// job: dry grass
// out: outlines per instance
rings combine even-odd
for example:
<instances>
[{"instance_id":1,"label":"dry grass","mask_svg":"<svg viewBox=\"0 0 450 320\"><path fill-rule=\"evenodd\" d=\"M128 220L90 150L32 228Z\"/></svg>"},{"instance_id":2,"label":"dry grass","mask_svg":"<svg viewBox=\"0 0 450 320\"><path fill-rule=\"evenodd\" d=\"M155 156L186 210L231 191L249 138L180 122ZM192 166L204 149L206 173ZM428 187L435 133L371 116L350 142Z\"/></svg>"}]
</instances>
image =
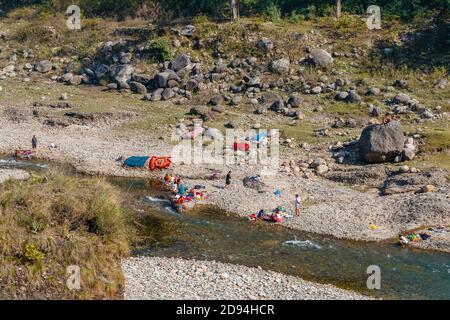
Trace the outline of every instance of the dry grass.
<instances>
[{"instance_id":1,"label":"dry grass","mask_svg":"<svg viewBox=\"0 0 450 320\"><path fill-rule=\"evenodd\" d=\"M20 182L10 181L0 186L0 283L3 288L0 298L44 298L57 299L74 298L80 299L97 298L104 299L115 298L120 294L124 279L120 267L120 259L128 255L130 248L130 240L133 234L130 230L131 221L122 207L122 200L118 191L102 179L94 178L84 178L78 179L58 174L50 174L44 177L34 177L27 181ZM78 265L81 270L81 289L70 291L66 286L66 268L70 265Z\"/></svg>"}]
</instances>

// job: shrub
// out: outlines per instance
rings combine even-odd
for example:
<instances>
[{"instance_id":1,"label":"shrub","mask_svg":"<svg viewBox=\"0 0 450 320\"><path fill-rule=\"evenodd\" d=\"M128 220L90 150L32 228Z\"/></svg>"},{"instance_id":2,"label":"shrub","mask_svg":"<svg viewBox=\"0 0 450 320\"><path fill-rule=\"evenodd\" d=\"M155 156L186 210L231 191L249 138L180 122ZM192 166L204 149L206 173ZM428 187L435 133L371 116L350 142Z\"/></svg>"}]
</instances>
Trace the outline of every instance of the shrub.
<instances>
[{"instance_id":1,"label":"shrub","mask_svg":"<svg viewBox=\"0 0 450 320\"><path fill-rule=\"evenodd\" d=\"M44 230L46 226L44 222L39 219L40 218L33 217L30 223L30 228L31 232L35 233L36 234Z\"/></svg>"},{"instance_id":2,"label":"shrub","mask_svg":"<svg viewBox=\"0 0 450 320\"><path fill-rule=\"evenodd\" d=\"M275 23L276 23L280 22L282 18L281 15L281 11L279 7L272 3L272 4L269 5L266 10L266 15L269 20Z\"/></svg>"},{"instance_id":3,"label":"shrub","mask_svg":"<svg viewBox=\"0 0 450 320\"><path fill-rule=\"evenodd\" d=\"M27 243L24 248L22 255L23 258L25 262L32 263L32 264L36 263L40 263L44 258L45 257L44 253L39 250L33 243Z\"/></svg>"},{"instance_id":4,"label":"shrub","mask_svg":"<svg viewBox=\"0 0 450 320\"><path fill-rule=\"evenodd\" d=\"M153 41L147 44L144 50L144 54L153 61L156 62L162 62L167 61L171 59L173 54L172 51L171 47L167 41L163 40L159 40L157 41Z\"/></svg>"}]
</instances>

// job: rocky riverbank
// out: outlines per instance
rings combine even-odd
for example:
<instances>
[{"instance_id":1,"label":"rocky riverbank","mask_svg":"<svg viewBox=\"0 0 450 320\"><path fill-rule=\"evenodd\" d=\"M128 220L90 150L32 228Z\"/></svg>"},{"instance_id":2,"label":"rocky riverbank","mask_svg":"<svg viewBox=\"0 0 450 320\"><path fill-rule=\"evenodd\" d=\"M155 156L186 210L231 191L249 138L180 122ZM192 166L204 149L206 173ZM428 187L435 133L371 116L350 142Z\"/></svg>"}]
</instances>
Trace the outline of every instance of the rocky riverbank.
<instances>
[{"instance_id":1,"label":"rocky riverbank","mask_svg":"<svg viewBox=\"0 0 450 320\"><path fill-rule=\"evenodd\" d=\"M329 285L313 283L302 279L256 268L247 267L210 261L201 261L170 258L148 257L135 257L127 259L122 262L122 267L125 277L125 287L124 298L132 300L137 299L160 299L164 300L205 299L233 299L244 300L248 299L255 300L259 299L270 300L284 300L288 299L301 300L319 299L334 300L346 299L355 300L370 299L365 296Z\"/></svg>"},{"instance_id":2,"label":"rocky riverbank","mask_svg":"<svg viewBox=\"0 0 450 320\"><path fill-rule=\"evenodd\" d=\"M303 201L303 210L301 216L292 220L288 227L316 233L332 235L339 238L374 241L396 238L399 233L425 226L450 225L450 189L443 173L437 173L436 181L444 181L434 191L424 193L402 192L381 196L379 188L371 188L361 191L351 186L317 175L302 175L291 172L280 172L274 176L263 176L262 181L265 187L261 190L244 186L242 179L260 172L260 168L247 164L227 166L175 164L168 171L180 175L187 185L204 185L210 196L209 202L229 212L238 214L245 217L262 209L271 210L280 204L292 213L294 195L299 193ZM34 134L38 135L40 145L37 156L41 158L63 162L68 162L83 172L105 175L161 178L162 172L151 173L146 170L134 170L124 168L115 160L121 156L150 154L162 156L171 154L171 146L160 140L150 140L134 135L119 137L109 126L95 127L74 125L64 128L51 128L32 120L25 123L16 124L0 119L0 153L12 153L17 146L25 146L29 144L29 138ZM383 164L371 168L362 166L363 173L354 173L362 185L371 182L371 171L382 171ZM396 176L399 185L404 184L400 177L408 177L406 184L422 183L435 176L426 174L420 179L413 179L406 172ZM429 249L447 251L446 242L428 240L421 247ZM293 152L282 156L281 162L288 162L306 156L300 152ZM233 170L231 187L224 189L223 176L229 169ZM218 180L206 179L216 169L222 172ZM276 197L273 192L277 188L282 190L281 196ZM348 165L349 174L353 166ZM48 148L52 144L57 148Z\"/></svg>"}]
</instances>

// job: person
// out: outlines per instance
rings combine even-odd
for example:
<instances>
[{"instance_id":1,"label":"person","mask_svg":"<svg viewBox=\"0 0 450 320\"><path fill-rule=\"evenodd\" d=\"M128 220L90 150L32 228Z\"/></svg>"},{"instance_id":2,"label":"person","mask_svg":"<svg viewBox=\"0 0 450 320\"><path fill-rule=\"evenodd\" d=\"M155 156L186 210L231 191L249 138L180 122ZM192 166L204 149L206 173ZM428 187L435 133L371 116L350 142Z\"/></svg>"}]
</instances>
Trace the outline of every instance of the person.
<instances>
[{"instance_id":1,"label":"person","mask_svg":"<svg viewBox=\"0 0 450 320\"><path fill-rule=\"evenodd\" d=\"M399 242L402 247L408 244L409 242L406 237L401 234L399 234Z\"/></svg>"},{"instance_id":2,"label":"person","mask_svg":"<svg viewBox=\"0 0 450 320\"><path fill-rule=\"evenodd\" d=\"M184 184L180 184L178 190L178 194L180 195L184 195L186 191L186 186Z\"/></svg>"},{"instance_id":3,"label":"person","mask_svg":"<svg viewBox=\"0 0 450 320\"><path fill-rule=\"evenodd\" d=\"M173 194L177 194L178 190L178 184L177 186L176 181L173 181L171 184L171 189Z\"/></svg>"},{"instance_id":4,"label":"person","mask_svg":"<svg viewBox=\"0 0 450 320\"><path fill-rule=\"evenodd\" d=\"M296 194L295 197L295 212L297 217L300 216L301 210L301 200L299 194Z\"/></svg>"},{"instance_id":5,"label":"person","mask_svg":"<svg viewBox=\"0 0 450 320\"><path fill-rule=\"evenodd\" d=\"M265 213L265 210L263 209L261 209L256 216L258 218L260 218L264 217Z\"/></svg>"},{"instance_id":6,"label":"person","mask_svg":"<svg viewBox=\"0 0 450 320\"><path fill-rule=\"evenodd\" d=\"M228 187L230 185L231 181L231 169L227 174L226 176L225 187Z\"/></svg>"},{"instance_id":7,"label":"person","mask_svg":"<svg viewBox=\"0 0 450 320\"><path fill-rule=\"evenodd\" d=\"M37 147L38 140L37 139L35 135L33 135L32 140L32 149L36 149Z\"/></svg>"}]
</instances>

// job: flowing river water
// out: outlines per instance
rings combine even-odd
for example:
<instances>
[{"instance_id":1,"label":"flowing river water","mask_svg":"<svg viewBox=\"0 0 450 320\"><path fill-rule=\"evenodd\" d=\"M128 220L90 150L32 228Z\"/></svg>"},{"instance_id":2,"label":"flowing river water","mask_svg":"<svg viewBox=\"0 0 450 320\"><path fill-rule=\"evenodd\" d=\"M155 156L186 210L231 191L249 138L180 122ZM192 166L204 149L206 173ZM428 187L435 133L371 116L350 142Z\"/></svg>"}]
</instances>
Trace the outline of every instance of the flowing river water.
<instances>
[{"instance_id":1,"label":"flowing river water","mask_svg":"<svg viewBox=\"0 0 450 320\"><path fill-rule=\"evenodd\" d=\"M109 178L110 182L129 195L151 216L176 226L176 231L169 243L149 247L135 252L142 255L188 258L212 260L261 268L299 277L316 282L332 284L376 297L388 299L450 299L450 254L409 248L402 248L388 241L379 243L339 240L332 237L303 232L265 223L252 223L245 219L225 213L218 209L210 207L202 207L185 214L180 214L173 210L168 201L163 198L164 194L157 188L151 188L146 179ZM366 282L368 277L367 268L372 265L378 266L381 271L381 289L368 290ZM45 170L49 165L36 162L15 162L0 160L0 167L14 167L37 171Z\"/></svg>"}]
</instances>

